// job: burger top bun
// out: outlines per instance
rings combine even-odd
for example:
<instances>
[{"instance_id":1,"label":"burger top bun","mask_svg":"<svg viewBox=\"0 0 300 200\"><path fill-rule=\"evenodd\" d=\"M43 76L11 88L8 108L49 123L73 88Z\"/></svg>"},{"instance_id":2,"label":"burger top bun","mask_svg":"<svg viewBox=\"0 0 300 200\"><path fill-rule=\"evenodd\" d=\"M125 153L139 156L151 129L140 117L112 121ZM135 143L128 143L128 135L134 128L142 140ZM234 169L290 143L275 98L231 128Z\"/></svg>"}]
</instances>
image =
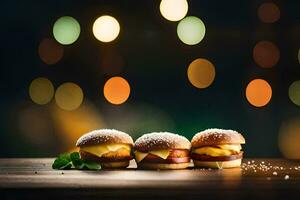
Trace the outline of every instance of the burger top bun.
<instances>
[{"instance_id":1,"label":"burger top bun","mask_svg":"<svg viewBox=\"0 0 300 200\"><path fill-rule=\"evenodd\" d=\"M134 145L135 150L141 151L142 152L146 152L154 150L171 149L185 149L189 150L191 147L191 145L188 139L180 135L167 132L155 132L151 133L145 134L144 135L137 139Z\"/></svg>"},{"instance_id":2,"label":"burger top bun","mask_svg":"<svg viewBox=\"0 0 300 200\"><path fill-rule=\"evenodd\" d=\"M232 130L214 129L209 129L205 130L196 134L192 139L191 143L193 148L198 148L198 147L215 145L226 144L243 144L245 143L245 139L244 138L241 134L236 131Z\"/></svg>"},{"instance_id":3,"label":"burger top bun","mask_svg":"<svg viewBox=\"0 0 300 200\"><path fill-rule=\"evenodd\" d=\"M133 142L132 138L128 134L117 130L111 129L98 129L100 130L95 130L87 133L81 136L77 141L76 146L78 147L90 145L105 144L127 144L131 146L133 146Z\"/></svg>"}]
</instances>

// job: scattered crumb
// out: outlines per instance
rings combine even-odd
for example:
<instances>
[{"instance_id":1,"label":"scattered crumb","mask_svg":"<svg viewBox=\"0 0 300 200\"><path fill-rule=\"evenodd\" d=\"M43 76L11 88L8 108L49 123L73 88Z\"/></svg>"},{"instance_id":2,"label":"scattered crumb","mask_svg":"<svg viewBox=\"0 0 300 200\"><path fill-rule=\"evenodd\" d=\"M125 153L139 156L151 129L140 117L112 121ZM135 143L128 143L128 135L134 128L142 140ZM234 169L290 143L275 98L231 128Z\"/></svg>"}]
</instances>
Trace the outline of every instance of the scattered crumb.
<instances>
[{"instance_id":1,"label":"scattered crumb","mask_svg":"<svg viewBox=\"0 0 300 200\"><path fill-rule=\"evenodd\" d=\"M37 174L37 171L33 172L36 174Z\"/></svg>"},{"instance_id":2,"label":"scattered crumb","mask_svg":"<svg viewBox=\"0 0 300 200\"><path fill-rule=\"evenodd\" d=\"M61 172L61 174L64 174L64 172Z\"/></svg>"},{"instance_id":3,"label":"scattered crumb","mask_svg":"<svg viewBox=\"0 0 300 200\"><path fill-rule=\"evenodd\" d=\"M290 178L289 175L285 175L284 180L288 180Z\"/></svg>"},{"instance_id":4,"label":"scattered crumb","mask_svg":"<svg viewBox=\"0 0 300 200\"><path fill-rule=\"evenodd\" d=\"M278 175L276 171L274 171L273 174L275 176L277 176Z\"/></svg>"},{"instance_id":5,"label":"scattered crumb","mask_svg":"<svg viewBox=\"0 0 300 200\"><path fill-rule=\"evenodd\" d=\"M267 180L271 180L271 177L267 177Z\"/></svg>"}]
</instances>

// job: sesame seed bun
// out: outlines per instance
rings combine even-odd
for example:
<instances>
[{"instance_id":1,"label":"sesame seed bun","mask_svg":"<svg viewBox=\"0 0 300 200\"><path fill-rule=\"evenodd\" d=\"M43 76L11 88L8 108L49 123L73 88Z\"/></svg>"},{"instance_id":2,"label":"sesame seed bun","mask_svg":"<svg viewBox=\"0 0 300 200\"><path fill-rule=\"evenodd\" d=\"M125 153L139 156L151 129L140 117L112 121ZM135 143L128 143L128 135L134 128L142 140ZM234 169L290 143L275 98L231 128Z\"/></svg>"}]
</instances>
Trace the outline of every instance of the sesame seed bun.
<instances>
[{"instance_id":1,"label":"sesame seed bun","mask_svg":"<svg viewBox=\"0 0 300 200\"><path fill-rule=\"evenodd\" d=\"M158 169L162 170L177 169L184 169L188 168L190 163L189 162L187 163L183 163L169 164L165 164L157 163L159 164L151 163L140 163L138 164L138 168L143 169L157 170Z\"/></svg>"},{"instance_id":2,"label":"sesame seed bun","mask_svg":"<svg viewBox=\"0 0 300 200\"><path fill-rule=\"evenodd\" d=\"M128 134L117 130L111 129L102 129L98 130L95 130L87 133L81 136L77 141L76 146L79 147L91 145L104 144L127 144L131 146L133 146L133 139Z\"/></svg>"},{"instance_id":3,"label":"sesame seed bun","mask_svg":"<svg viewBox=\"0 0 300 200\"><path fill-rule=\"evenodd\" d=\"M208 129L198 133L192 138L191 143L193 148L196 148L204 146L218 145L223 144L243 144L245 143L245 139L244 138L241 134L236 131L232 130L214 129Z\"/></svg>"},{"instance_id":4,"label":"sesame seed bun","mask_svg":"<svg viewBox=\"0 0 300 200\"><path fill-rule=\"evenodd\" d=\"M235 159L237 160L225 161L203 161L193 160L195 168L196 167L211 168L218 169L222 169L231 168L240 167L241 165L241 159Z\"/></svg>"},{"instance_id":5,"label":"sesame seed bun","mask_svg":"<svg viewBox=\"0 0 300 200\"><path fill-rule=\"evenodd\" d=\"M185 149L190 150L191 146L189 140L184 137L177 134L175 134L167 132L155 132L151 133L145 134L144 135L137 139L134 145L134 149L141 152L147 152L153 150L174 149Z\"/></svg>"}]
</instances>

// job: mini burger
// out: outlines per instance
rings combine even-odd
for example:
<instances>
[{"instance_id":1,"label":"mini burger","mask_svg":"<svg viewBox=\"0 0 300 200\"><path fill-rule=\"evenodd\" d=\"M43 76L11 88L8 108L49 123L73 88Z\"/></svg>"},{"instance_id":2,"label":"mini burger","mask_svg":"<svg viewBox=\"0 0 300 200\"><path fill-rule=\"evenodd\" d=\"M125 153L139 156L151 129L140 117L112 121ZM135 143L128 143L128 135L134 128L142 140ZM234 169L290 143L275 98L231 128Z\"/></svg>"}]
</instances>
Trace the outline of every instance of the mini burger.
<instances>
[{"instance_id":1,"label":"mini burger","mask_svg":"<svg viewBox=\"0 0 300 200\"><path fill-rule=\"evenodd\" d=\"M212 129L208 129L198 133L193 137L191 142L192 146L191 159L192 157L195 167L220 168L218 169L227 168L240 167L243 156L243 152L241 150L241 144L245 144L245 139L241 134L237 132L232 130Z\"/></svg>"},{"instance_id":2,"label":"mini burger","mask_svg":"<svg viewBox=\"0 0 300 200\"><path fill-rule=\"evenodd\" d=\"M184 137L176 134L165 132L155 132L153 133L146 134L137 139L134 145L135 157L138 167L144 169L183 169L188 167L190 162L190 158L189 153L191 145L189 141Z\"/></svg>"},{"instance_id":3,"label":"mini burger","mask_svg":"<svg viewBox=\"0 0 300 200\"><path fill-rule=\"evenodd\" d=\"M80 148L80 154L82 159L95 162L99 162L103 168L124 168L129 165L129 161L133 158L131 155L131 149L133 145L133 141L131 137L127 134L123 132L115 130L107 129L102 129L100 130L95 130L84 135L79 138L76 144L76 146Z\"/></svg>"}]
</instances>

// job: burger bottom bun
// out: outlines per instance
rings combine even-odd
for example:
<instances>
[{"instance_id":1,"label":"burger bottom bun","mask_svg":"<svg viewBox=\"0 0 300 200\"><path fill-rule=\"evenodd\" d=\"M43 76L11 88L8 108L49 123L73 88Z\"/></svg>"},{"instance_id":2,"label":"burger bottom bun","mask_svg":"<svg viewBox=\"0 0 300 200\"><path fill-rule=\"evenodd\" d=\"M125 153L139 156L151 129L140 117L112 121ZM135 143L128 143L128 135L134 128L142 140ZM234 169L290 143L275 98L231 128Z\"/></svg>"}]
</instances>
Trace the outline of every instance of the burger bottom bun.
<instances>
[{"instance_id":1,"label":"burger bottom bun","mask_svg":"<svg viewBox=\"0 0 300 200\"><path fill-rule=\"evenodd\" d=\"M235 159L237 160L225 161L203 161L193 160L194 164L195 167L212 168L220 169L231 168L240 167L242 159Z\"/></svg>"},{"instance_id":2,"label":"burger bottom bun","mask_svg":"<svg viewBox=\"0 0 300 200\"><path fill-rule=\"evenodd\" d=\"M159 169L163 170L176 169L184 169L188 167L189 167L190 162L189 164L189 162L187 163L176 163L168 164L156 163L158 164L154 163L138 163L138 168L145 169L150 169L154 170Z\"/></svg>"},{"instance_id":3,"label":"burger bottom bun","mask_svg":"<svg viewBox=\"0 0 300 200\"><path fill-rule=\"evenodd\" d=\"M120 162L100 162L102 168L106 169L119 168L125 168L129 166L129 161L124 161Z\"/></svg>"}]
</instances>

